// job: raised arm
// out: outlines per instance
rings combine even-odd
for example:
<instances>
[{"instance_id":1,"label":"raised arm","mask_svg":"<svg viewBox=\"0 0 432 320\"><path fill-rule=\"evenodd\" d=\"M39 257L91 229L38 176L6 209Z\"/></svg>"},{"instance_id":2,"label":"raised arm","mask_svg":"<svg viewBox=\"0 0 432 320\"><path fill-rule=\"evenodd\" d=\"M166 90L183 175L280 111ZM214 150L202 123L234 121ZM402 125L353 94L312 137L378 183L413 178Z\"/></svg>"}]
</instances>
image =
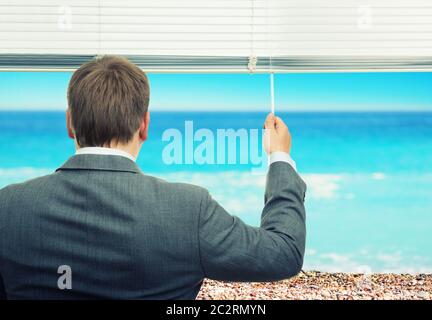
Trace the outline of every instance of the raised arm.
<instances>
[{"instance_id":1,"label":"raised arm","mask_svg":"<svg viewBox=\"0 0 432 320\"><path fill-rule=\"evenodd\" d=\"M217 280L238 281L273 281L288 278L297 274L302 268L305 245L305 216L304 199L306 188L305 184L290 164L280 161L271 164L268 172L265 196L265 204L262 214L260 227L252 227L246 224L238 218L230 215L207 193L202 201L199 229L200 252L202 266L206 277ZM280 119L270 115L266 121L267 135L271 143L266 145L267 152L290 152L291 141L288 129Z\"/></svg>"}]
</instances>

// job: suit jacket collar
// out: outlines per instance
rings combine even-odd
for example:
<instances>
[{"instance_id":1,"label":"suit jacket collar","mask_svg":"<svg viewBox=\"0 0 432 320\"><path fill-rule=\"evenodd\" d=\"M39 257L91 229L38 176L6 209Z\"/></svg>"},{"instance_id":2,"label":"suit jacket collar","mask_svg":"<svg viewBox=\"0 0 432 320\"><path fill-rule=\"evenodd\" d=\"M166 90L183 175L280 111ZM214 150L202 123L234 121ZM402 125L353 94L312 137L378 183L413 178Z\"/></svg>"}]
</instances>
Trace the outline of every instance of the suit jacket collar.
<instances>
[{"instance_id":1,"label":"suit jacket collar","mask_svg":"<svg viewBox=\"0 0 432 320\"><path fill-rule=\"evenodd\" d=\"M129 172L138 173L142 173L141 171L135 162L125 157L116 155L108 155L86 154L79 154L71 157L59 168L55 171L64 170L89 170L112 171Z\"/></svg>"}]
</instances>

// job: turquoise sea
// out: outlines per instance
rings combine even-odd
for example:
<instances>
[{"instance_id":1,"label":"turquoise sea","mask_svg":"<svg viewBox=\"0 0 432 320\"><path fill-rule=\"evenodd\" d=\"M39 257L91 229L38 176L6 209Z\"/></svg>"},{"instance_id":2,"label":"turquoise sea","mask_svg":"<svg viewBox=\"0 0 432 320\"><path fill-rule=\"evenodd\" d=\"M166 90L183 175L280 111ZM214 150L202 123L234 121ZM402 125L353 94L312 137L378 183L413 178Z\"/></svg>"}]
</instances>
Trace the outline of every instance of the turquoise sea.
<instances>
[{"instance_id":1,"label":"turquoise sea","mask_svg":"<svg viewBox=\"0 0 432 320\"><path fill-rule=\"evenodd\" d=\"M300 173L309 186L306 198L308 231L306 255L304 269L353 272L392 272L405 273L432 272L432 113L418 112L349 113L329 112L309 113L278 113L289 125L293 138L292 155L296 162ZM251 225L258 225L263 204L264 173L254 171L254 164L179 164L167 165L162 158L163 151L169 143L161 140L166 129L176 129L181 132L185 132L185 121L193 121L194 129L205 128L216 134L216 129L260 129L266 113L230 112L152 112L150 137L143 147L138 162L144 172L173 181L183 181L198 184L208 188L214 197L231 213L237 215ZM66 136L64 112L16 112L2 111L0 115L0 187L50 173L74 153L73 142ZM182 156L189 151L185 149Z\"/></svg>"}]
</instances>

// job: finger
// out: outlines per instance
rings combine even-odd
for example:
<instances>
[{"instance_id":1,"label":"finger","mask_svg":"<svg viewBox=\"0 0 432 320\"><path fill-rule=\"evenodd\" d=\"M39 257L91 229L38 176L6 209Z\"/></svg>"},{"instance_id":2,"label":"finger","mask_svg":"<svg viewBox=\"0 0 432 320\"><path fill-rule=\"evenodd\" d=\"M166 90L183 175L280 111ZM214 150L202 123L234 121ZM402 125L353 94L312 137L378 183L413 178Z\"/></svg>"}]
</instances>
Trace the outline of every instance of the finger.
<instances>
[{"instance_id":1,"label":"finger","mask_svg":"<svg viewBox=\"0 0 432 320\"><path fill-rule=\"evenodd\" d=\"M271 113L269 113L266 118L264 125L264 128L267 129L274 129L275 125L275 118L273 114Z\"/></svg>"},{"instance_id":2,"label":"finger","mask_svg":"<svg viewBox=\"0 0 432 320\"><path fill-rule=\"evenodd\" d=\"M276 128L287 127L283 120L279 117L275 116L274 123L275 121L275 126Z\"/></svg>"}]
</instances>

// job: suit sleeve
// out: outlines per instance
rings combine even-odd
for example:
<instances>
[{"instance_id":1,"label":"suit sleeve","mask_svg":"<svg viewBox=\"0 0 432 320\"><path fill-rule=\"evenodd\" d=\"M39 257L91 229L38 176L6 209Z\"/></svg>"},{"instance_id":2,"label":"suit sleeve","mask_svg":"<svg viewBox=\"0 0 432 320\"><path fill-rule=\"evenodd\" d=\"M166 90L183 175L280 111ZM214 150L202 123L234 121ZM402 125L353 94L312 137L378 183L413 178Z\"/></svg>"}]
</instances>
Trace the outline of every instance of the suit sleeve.
<instances>
[{"instance_id":1,"label":"suit sleeve","mask_svg":"<svg viewBox=\"0 0 432 320\"><path fill-rule=\"evenodd\" d=\"M4 195L6 192L6 188L2 188L1 190L0 188L0 234L3 234L4 223L3 223L2 219L6 213L5 214L6 206L6 201ZM0 300L4 300L7 298L3 279L1 273L0 274ZM2 253L0 250L0 266L1 265ZM2 249L1 242L0 244L0 249L1 251Z\"/></svg>"},{"instance_id":2,"label":"suit sleeve","mask_svg":"<svg viewBox=\"0 0 432 320\"><path fill-rule=\"evenodd\" d=\"M1 274L0 277L0 300L6 300L6 292L4 286L3 280Z\"/></svg>"},{"instance_id":3,"label":"suit sleeve","mask_svg":"<svg viewBox=\"0 0 432 320\"><path fill-rule=\"evenodd\" d=\"M305 239L306 235L304 199L306 190L306 185L290 165L283 162L276 162L271 164L267 176L266 188L264 200L265 204L262 213L260 227L253 227L246 224L237 217L231 215L210 196L207 191L202 202L199 225L199 243L201 262L204 274L208 278L216 280L235 281L275 281L291 277L297 274L302 269L305 246Z\"/></svg>"}]
</instances>

